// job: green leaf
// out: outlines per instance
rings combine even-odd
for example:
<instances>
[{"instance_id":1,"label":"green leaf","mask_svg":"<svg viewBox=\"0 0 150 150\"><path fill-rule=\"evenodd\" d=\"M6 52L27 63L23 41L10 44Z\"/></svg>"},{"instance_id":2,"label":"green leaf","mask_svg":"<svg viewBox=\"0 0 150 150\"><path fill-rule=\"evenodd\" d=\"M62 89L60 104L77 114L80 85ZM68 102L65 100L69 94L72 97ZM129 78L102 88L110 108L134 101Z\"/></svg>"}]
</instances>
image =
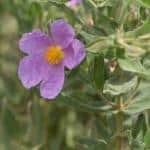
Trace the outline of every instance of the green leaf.
<instances>
[{"instance_id":1,"label":"green leaf","mask_svg":"<svg viewBox=\"0 0 150 150\"><path fill-rule=\"evenodd\" d=\"M37 101L38 97L37 99L36 95L34 95L34 98L32 106L33 107L32 112L32 121L28 123L30 124L29 127L32 134L32 141L35 145L38 144L42 144L43 140L43 132L44 126L42 118L43 116L41 107L39 101ZM42 119L42 123L41 121Z\"/></svg>"},{"instance_id":2,"label":"green leaf","mask_svg":"<svg viewBox=\"0 0 150 150\"><path fill-rule=\"evenodd\" d=\"M144 138L144 142L146 146L150 148L150 131L148 131L145 136Z\"/></svg>"},{"instance_id":3,"label":"green leaf","mask_svg":"<svg viewBox=\"0 0 150 150\"><path fill-rule=\"evenodd\" d=\"M101 116L98 120L95 121L95 125L97 130L95 131L99 133L99 137L102 137L107 143L109 141L110 135L110 130L106 127L107 125L107 119L109 119ZM112 127L111 120L109 120L109 126Z\"/></svg>"},{"instance_id":4,"label":"green leaf","mask_svg":"<svg viewBox=\"0 0 150 150\"><path fill-rule=\"evenodd\" d=\"M144 24L132 31L127 32L126 35L129 36L135 36L135 37L146 34L150 33L150 19L147 20L143 23Z\"/></svg>"},{"instance_id":5,"label":"green leaf","mask_svg":"<svg viewBox=\"0 0 150 150\"><path fill-rule=\"evenodd\" d=\"M108 41L104 39L102 39L98 41L92 44L91 44L87 47L87 51L93 53L100 53L101 51L102 50L108 47Z\"/></svg>"},{"instance_id":6,"label":"green leaf","mask_svg":"<svg viewBox=\"0 0 150 150\"><path fill-rule=\"evenodd\" d=\"M3 129L3 133L4 131L5 133L9 138L13 136L14 140L16 138L20 138L20 137L22 134L21 128L19 123L20 123L17 119L18 116L13 112L11 111L7 108L5 108L3 113L2 114L1 119L2 123L1 125Z\"/></svg>"},{"instance_id":7,"label":"green leaf","mask_svg":"<svg viewBox=\"0 0 150 150\"><path fill-rule=\"evenodd\" d=\"M144 78L149 80L150 78L150 70L148 70L145 68L144 67L141 63L139 59L118 59L118 62L122 70L123 69L125 71L131 72L136 74Z\"/></svg>"},{"instance_id":8,"label":"green leaf","mask_svg":"<svg viewBox=\"0 0 150 150\"><path fill-rule=\"evenodd\" d=\"M33 2L30 7L29 12L30 10L30 14L33 18L37 17L41 17L42 15L42 8L40 4L36 2Z\"/></svg>"},{"instance_id":9,"label":"green leaf","mask_svg":"<svg viewBox=\"0 0 150 150\"><path fill-rule=\"evenodd\" d=\"M141 6L145 7L150 8L150 1L148 0L137 0L137 3L138 1L140 5L141 3Z\"/></svg>"},{"instance_id":10,"label":"green leaf","mask_svg":"<svg viewBox=\"0 0 150 150\"><path fill-rule=\"evenodd\" d=\"M130 91L136 86L137 82L137 77L135 77L130 80L130 81L119 84L112 84L108 82L107 81L104 87L104 93L107 94L114 95L112 96L118 95L129 92Z\"/></svg>"},{"instance_id":11,"label":"green leaf","mask_svg":"<svg viewBox=\"0 0 150 150\"><path fill-rule=\"evenodd\" d=\"M62 1L58 0L57 1L53 0L47 0L50 2L55 5L55 4L58 5L64 4Z\"/></svg>"},{"instance_id":12,"label":"green leaf","mask_svg":"<svg viewBox=\"0 0 150 150\"><path fill-rule=\"evenodd\" d=\"M75 108L75 109L87 112L93 112L108 111L110 108L111 107L106 105L104 106L100 105L96 104L97 105L91 104L92 105L82 103L77 100L73 100L75 99L67 96L63 96L61 93L61 95L57 97L57 101L58 100L71 107Z\"/></svg>"},{"instance_id":13,"label":"green leaf","mask_svg":"<svg viewBox=\"0 0 150 150\"><path fill-rule=\"evenodd\" d=\"M126 112L132 114L140 112L142 112L147 109L150 109L150 99L149 101L150 96L149 87L145 89L142 89L142 93L141 91L135 98L134 97L128 107L125 111Z\"/></svg>"},{"instance_id":14,"label":"green leaf","mask_svg":"<svg viewBox=\"0 0 150 150\"><path fill-rule=\"evenodd\" d=\"M61 10L59 11L65 12L67 15L72 16L70 17L79 23L83 24L83 20L82 22L81 18L78 17L70 8L66 7L66 5L62 2L56 2L56 0L49 0L47 1Z\"/></svg>"},{"instance_id":15,"label":"green leaf","mask_svg":"<svg viewBox=\"0 0 150 150\"><path fill-rule=\"evenodd\" d=\"M96 150L101 149L106 150L107 146L106 142L105 141L100 139L100 140L89 137L83 137L85 138L81 137L83 138L78 138L79 143L83 145L86 145L88 147L85 149L90 150Z\"/></svg>"},{"instance_id":16,"label":"green leaf","mask_svg":"<svg viewBox=\"0 0 150 150\"><path fill-rule=\"evenodd\" d=\"M140 115L139 115L137 120L136 121L133 125L132 130L132 134L133 138L136 138L138 135L140 131L143 127L143 123L145 122L143 114L142 114Z\"/></svg>"},{"instance_id":17,"label":"green leaf","mask_svg":"<svg viewBox=\"0 0 150 150\"><path fill-rule=\"evenodd\" d=\"M123 0L116 0L115 4L114 2L114 7L112 9L112 13L115 20L115 22L116 20L118 24L123 24L125 22L128 11L128 3L130 3L126 0L127 1Z\"/></svg>"},{"instance_id":18,"label":"green leaf","mask_svg":"<svg viewBox=\"0 0 150 150\"><path fill-rule=\"evenodd\" d=\"M0 149L2 145L3 147L4 145L3 149L6 150L10 150L12 146L12 143L16 140L20 139L21 138L23 134L22 134L24 130L20 130L22 129L20 125L21 125L19 121L17 119L18 116L13 111L8 108L8 105L6 100L3 100L3 102L1 104L0 122ZM24 127L23 125L22 127Z\"/></svg>"},{"instance_id":19,"label":"green leaf","mask_svg":"<svg viewBox=\"0 0 150 150\"><path fill-rule=\"evenodd\" d=\"M145 150L145 148L144 143L136 139L134 139L133 141L132 139L131 148L133 150Z\"/></svg>"},{"instance_id":20,"label":"green leaf","mask_svg":"<svg viewBox=\"0 0 150 150\"><path fill-rule=\"evenodd\" d=\"M104 86L104 73L105 69L104 62L104 57L101 55L97 56L95 56L94 63L94 68L93 72L94 76L94 80L95 84L98 89L103 90Z\"/></svg>"},{"instance_id":21,"label":"green leaf","mask_svg":"<svg viewBox=\"0 0 150 150\"><path fill-rule=\"evenodd\" d=\"M88 44L94 42L96 39L97 41L98 36L96 35L91 34L84 31L82 31L78 34L80 34Z\"/></svg>"}]
</instances>

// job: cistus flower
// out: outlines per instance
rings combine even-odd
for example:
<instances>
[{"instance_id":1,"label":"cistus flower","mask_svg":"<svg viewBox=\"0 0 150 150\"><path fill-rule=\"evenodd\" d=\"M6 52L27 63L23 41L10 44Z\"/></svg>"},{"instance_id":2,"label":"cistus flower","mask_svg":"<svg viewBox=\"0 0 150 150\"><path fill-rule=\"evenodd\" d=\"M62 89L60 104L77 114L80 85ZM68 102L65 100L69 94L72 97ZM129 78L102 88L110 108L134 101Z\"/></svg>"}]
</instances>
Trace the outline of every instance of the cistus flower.
<instances>
[{"instance_id":1,"label":"cistus flower","mask_svg":"<svg viewBox=\"0 0 150 150\"><path fill-rule=\"evenodd\" d=\"M65 4L69 7L76 7L76 5L80 4L82 0L70 0Z\"/></svg>"},{"instance_id":2,"label":"cistus flower","mask_svg":"<svg viewBox=\"0 0 150 150\"><path fill-rule=\"evenodd\" d=\"M22 37L19 42L19 46L21 50L22 51L27 54L20 62L19 66L18 71L19 78L24 86L24 87L28 89L39 84L40 82L40 92L42 97L48 99L53 99L59 94L63 87L64 83L64 76L65 78L64 69L65 67L71 70L75 67L80 64L85 57L85 51L84 44L79 40L75 38L75 33L71 25L70 25L65 21L63 19L59 19L52 22L51 27L51 36L47 35L47 34L42 32L38 29L34 30L30 33L25 33Z\"/></svg>"}]
</instances>

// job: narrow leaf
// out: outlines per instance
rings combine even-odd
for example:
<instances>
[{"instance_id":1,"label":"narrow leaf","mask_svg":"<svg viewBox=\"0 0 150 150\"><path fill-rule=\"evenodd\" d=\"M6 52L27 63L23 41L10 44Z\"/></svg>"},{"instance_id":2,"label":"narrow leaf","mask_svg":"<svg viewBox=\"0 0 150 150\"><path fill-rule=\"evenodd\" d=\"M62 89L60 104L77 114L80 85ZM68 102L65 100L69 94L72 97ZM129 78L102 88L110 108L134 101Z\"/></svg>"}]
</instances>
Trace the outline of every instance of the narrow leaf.
<instances>
[{"instance_id":1,"label":"narrow leaf","mask_svg":"<svg viewBox=\"0 0 150 150\"><path fill-rule=\"evenodd\" d=\"M147 20L143 23L144 24L132 31L127 32L126 35L129 36L127 35L131 36L129 35L133 36L137 36L135 37L142 35L149 33L150 33L150 19Z\"/></svg>"},{"instance_id":2,"label":"narrow leaf","mask_svg":"<svg viewBox=\"0 0 150 150\"><path fill-rule=\"evenodd\" d=\"M73 98L67 96L63 96L61 93L61 95L57 97L57 101L58 100L62 102L67 105L71 106L71 107L76 109L79 110L87 112L93 112L108 111L110 108L110 106L106 106L105 104L105 106L90 104L92 105L82 103L78 101L73 99Z\"/></svg>"},{"instance_id":3,"label":"narrow leaf","mask_svg":"<svg viewBox=\"0 0 150 150\"><path fill-rule=\"evenodd\" d=\"M141 63L140 60L136 59L119 59L118 61L121 68L126 71L134 73L144 78L149 80L150 78L150 70L148 70L145 68L144 67Z\"/></svg>"},{"instance_id":4,"label":"narrow leaf","mask_svg":"<svg viewBox=\"0 0 150 150\"><path fill-rule=\"evenodd\" d=\"M101 55L97 56L96 55L94 62L94 73L93 71L94 75L94 80L95 84L98 89L103 90L104 86L104 67L105 69L104 64L104 57Z\"/></svg>"}]
</instances>

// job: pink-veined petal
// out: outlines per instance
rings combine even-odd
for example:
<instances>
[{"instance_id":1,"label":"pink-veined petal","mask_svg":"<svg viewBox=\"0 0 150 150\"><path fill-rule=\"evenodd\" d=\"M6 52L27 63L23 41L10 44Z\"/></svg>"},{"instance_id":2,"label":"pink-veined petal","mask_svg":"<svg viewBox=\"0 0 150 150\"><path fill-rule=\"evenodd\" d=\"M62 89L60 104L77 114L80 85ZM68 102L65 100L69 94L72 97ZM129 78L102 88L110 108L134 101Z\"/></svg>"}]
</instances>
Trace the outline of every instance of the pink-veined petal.
<instances>
[{"instance_id":1,"label":"pink-veined petal","mask_svg":"<svg viewBox=\"0 0 150 150\"><path fill-rule=\"evenodd\" d=\"M19 78L24 86L24 87L29 88L30 88L36 85L42 80L45 73L44 73L45 71L43 70L47 70L46 66L47 68L45 61L44 63L43 56L35 54L37 55L26 56L21 60L19 65L18 72Z\"/></svg>"},{"instance_id":2,"label":"pink-veined petal","mask_svg":"<svg viewBox=\"0 0 150 150\"><path fill-rule=\"evenodd\" d=\"M83 1L81 0L71 0L66 3L66 4L68 7L73 6L74 6L81 3Z\"/></svg>"},{"instance_id":3,"label":"pink-veined petal","mask_svg":"<svg viewBox=\"0 0 150 150\"><path fill-rule=\"evenodd\" d=\"M52 41L50 37L46 34L37 29L35 30L33 30L33 32L23 34L23 35L19 42L19 46L21 50L22 51L28 54L33 54L38 53L45 50L46 48L52 44Z\"/></svg>"},{"instance_id":4,"label":"pink-veined petal","mask_svg":"<svg viewBox=\"0 0 150 150\"><path fill-rule=\"evenodd\" d=\"M64 50L65 54L64 62L65 66L69 69L72 69L81 63L85 57L85 49L84 44L80 41L76 39L69 45L69 47Z\"/></svg>"},{"instance_id":5,"label":"pink-veined petal","mask_svg":"<svg viewBox=\"0 0 150 150\"><path fill-rule=\"evenodd\" d=\"M49 71L48 78L46 80L42 81L40 88L41 96L44 98L49 99L53 99L59 94L63 87L64 83L64 65L62 64L58 64L60 65L51 65L49 69Z\"/></svg>"},{"instance_id":6,"label":"pink-veined petal","mask_svg":"<svg viewBox=\"0 0 150 150\"><path fill-rule=\"evenodd\" d=\"M71 25L70 25L65 21L62 19L61 19L54 21L51 25L51 29L52 37L56 44L60 45L62 48L66 48L72 41L75 35L74 30Z\"/></svg>"}]
</instances>

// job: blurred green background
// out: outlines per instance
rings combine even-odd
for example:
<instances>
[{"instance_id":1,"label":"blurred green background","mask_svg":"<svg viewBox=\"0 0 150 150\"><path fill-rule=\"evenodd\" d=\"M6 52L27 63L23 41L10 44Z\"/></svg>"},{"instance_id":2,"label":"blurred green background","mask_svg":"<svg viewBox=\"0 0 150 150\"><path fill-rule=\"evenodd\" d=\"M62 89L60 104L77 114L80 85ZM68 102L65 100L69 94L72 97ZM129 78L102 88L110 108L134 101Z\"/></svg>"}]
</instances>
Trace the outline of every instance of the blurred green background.
<instances>
[{"instance_id":1,"label":"blurred green background","mask_svg":"<svg viewBox=\"0 0 150 150\"><path fill-rule=\"evenodd\" d=\"M0 3L0 150L37 150L41 149L60 150L70 150L75 149L75 137L81 135L87 135L88 130L86 130L90 124L85 117L92 118L92 116L83 114L70 109L64 105L55 101L48 102L41 99L40 98L39 92L38 88L33 90L26 90L22 85L18 78L17 71L19 61L24 55L19 51L18 44L19 39L24 32L31 32L33 28L40 28L44 31L47 31L47 24L49 20L59 16L59 17L64 15L57 11L57 9L50 4L42 1L38 3L30 0L2 0Z\"/></svg>"},{"instance_id":2,"label":"blurred green background","mask_svg":"<svg viewBox=\"0 0 150 150\"><path fill-rule=\"evenodd\" d=\"M123 14L116 12L116 18L111 18L117 7L112 0L106 3L102 3L99 10L95 11L91 10L91 5L83 10L79 10L82 12L78 16L81 20L72 15L70 11L67 9L56 7L44 0L35 1L29 0L1 0L0 3L0 150L82 150L86 149L90 150L100 150L94 146L98 141L102 150L105 142L96 140L99 139L103 139L108 142L113 143L113 136L115 132L115 118L113 114L108 112L107 116L104 112L98 113L99 110L95 108L94 113L90 111L92 107L87 107L83 112L81 105L77 105L70 98L68 102L66 99L64 103L73 105L79 109L73 109L63 103L63 98L52 101L44 101L40 96L38 87L30 90L26 90L19 81L17 72L19 61L24 55L19 49L18 42L23 33L30 32L35 28L40 28L42 31L49 32L48 27L48 23L54 19L59 18L66 18L74 27L77 32L77 36L81 38L87 44L92 43L98 36L108 36L115 32L122 22L124 21ZM66 76L67 80L63 91L69 95L86 104L93 104L92 99L95 105L100 104L101 107L105 104L101 101L97 103L99 98L97 94L90 85L89 77L86 73L87 67L86 61L82 65L70 72L66 71ZM146 130L145 116L149 119L148 110L144 115L141 113L136 115L132 118L127 115L125 117L125 127L130 136L131 132L127 129L135 129L132 133L133 136L127 138L133 140L133 146L138 147L132 150L144 150L143 145L143 140L141 134L145 135ZM124 24L125 31L131 31L140 26L148 18L149 10L134 4L129 7L130 10L126 16L127 20ZM115 43L109 45L106 54L107 59L112 61L114 57L122 57L126 48L119 49L121 48ZM96 15L93 18L96 23L95 27L84 26L87 22L86 19L90 17L90 13ZM127 55L129 53L136 57L142 54L134 49L134 51L127 51ZM140 29L140 34L145 32L149 29L148 24L142 31ZM132 141L128 144L126 137L125 139L126 145L132 145ZM120 54L115 54L118 49L122 50ZM100 10L100 18L96 13ZM132 124L133 118L136 118L134 124ZM83 32L80 32L81 28L85 28ZM149 134L147 134L147 139L150 139ZM116 76L116 71L112 76ZM116 77L112 79L116 82ZM75 19L79 21L77 24ZM82 22L83 26L82 26L79 22ZM126 75L123 74L125 80ZM102 41L98 46L101 46ZM142 47L145 44L141 43ZM127 73L127 78L130 74ZM142 123L139 126L138 122ZM86 147L90 144L89 148ZM116 3L119 0L115 0ZM90 10L87 12L84 10ZM137 136L139 132L140 136ZM149 82L147 82L148 87ZM92 45L91 48L93 50Z\"/></svg>"}]
</instances>

